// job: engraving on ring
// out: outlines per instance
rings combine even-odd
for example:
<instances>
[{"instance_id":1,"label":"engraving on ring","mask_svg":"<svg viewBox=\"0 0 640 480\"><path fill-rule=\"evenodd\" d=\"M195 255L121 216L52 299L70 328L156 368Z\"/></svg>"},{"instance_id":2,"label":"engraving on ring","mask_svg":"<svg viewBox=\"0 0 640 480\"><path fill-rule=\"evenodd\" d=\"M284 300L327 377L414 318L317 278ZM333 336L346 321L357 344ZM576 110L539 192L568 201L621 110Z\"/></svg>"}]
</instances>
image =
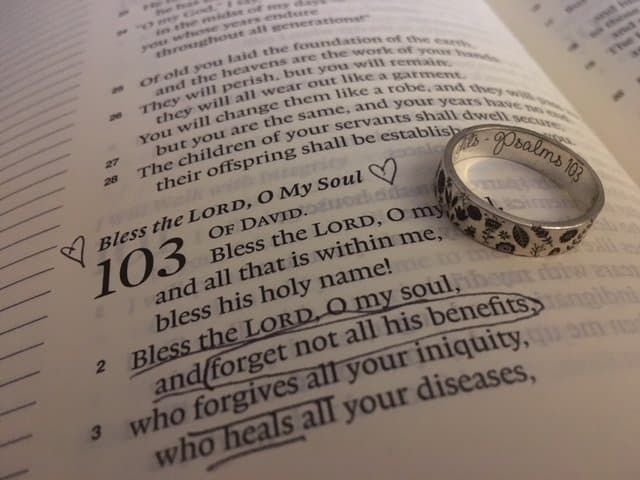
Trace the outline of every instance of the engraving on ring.
<instances>
[{"instance_id":1,"label":"engraving on ring","mask_svg":"<svg viewBox=\"0 0 640 480\"><path fill-rule=\"evenodd\" d=\"M495 144L493 147L493 155L500 155L505 148L511 148L533 154L548 161L552 166L559 167L565 166L564 170L568 177L574 182L578 182L584 169L580 163L573 158L569 158L565 162L561 154L550 149L544 146L545 143L543 139L539 138L534 142L523 138L516 132L512 130L498 131L494 137Z\"/></svg>"}]
</instances>

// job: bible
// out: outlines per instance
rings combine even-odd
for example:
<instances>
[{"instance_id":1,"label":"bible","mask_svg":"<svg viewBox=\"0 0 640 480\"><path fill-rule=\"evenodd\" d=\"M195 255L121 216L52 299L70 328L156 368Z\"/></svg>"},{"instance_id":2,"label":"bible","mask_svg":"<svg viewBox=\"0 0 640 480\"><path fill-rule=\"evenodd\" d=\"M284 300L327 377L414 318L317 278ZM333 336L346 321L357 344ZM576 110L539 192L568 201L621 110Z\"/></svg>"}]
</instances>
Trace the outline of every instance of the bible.
<instances>
[{"instance_id":1,"label":"bible","mask_svg":"<svg viewBox=\"0 0 640 480\"><path fill-rule=\"evenodd\" d=\"M6 1L0 12L0 479L363 478L638 478L637 448L640 359L640 171L638 164L640 113L640 1L416 1L258 0ZM561 142L585 158L601 178L606 195L605 207L580 245L558 256L521 257L487 248L454 227L435 197L434 177L448 139L466 127L489 123L528 128ZM528 168L489 157L471 159L458 167L473 191L506 212L543 222L573 217L577 207L562 188ZM548 237L518 232L518 243L534 255L549 252ZM487 234L499 239L510 233L488 224Z\"/></svg>"}]
</instances>

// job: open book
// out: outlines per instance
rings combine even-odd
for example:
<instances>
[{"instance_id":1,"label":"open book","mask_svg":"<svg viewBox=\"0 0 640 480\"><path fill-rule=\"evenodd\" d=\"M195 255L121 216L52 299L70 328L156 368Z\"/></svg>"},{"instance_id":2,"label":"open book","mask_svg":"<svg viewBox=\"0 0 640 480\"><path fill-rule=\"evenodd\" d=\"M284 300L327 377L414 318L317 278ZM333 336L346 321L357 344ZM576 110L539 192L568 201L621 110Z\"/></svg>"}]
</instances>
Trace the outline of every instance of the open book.
<instances>
[{"instance_id":1,"label":"open book","mask_svg":"<svg viewBox=\"0 0 640 480\"><path fill-rule=\"evenodd\" d=\"M640 178L637 155L640 150L640 1L419 1L245 0L61 1L7 0L0 9L0 479L495 478L639 478L637 439L640 432ZM482 123L501 123L533 129L567 144L594 166L605 186L607 204L583 243L570 253L544 258L516 257L484 247L459 232L442 213L433 193L433 177L447 140L460 129ZM560 189L536 173L479 159L464 171L475 190L509 212L545 221L573 215L575 208ZM531 248L545 249L544 238L530 238Z\"/></svg>"}]
</instances>

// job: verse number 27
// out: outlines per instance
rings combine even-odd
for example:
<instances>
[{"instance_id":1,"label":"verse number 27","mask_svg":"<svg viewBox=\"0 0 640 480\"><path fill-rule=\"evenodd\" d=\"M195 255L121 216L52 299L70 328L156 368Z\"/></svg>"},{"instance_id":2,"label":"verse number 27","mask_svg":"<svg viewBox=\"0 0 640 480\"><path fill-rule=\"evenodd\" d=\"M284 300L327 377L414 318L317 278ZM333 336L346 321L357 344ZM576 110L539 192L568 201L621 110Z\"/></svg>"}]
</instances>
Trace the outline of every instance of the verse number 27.
<instances>
[{"instance_id":1,"label":"verse number 27","mask_svg":"<svg viewBox=\"0 0 640 480\"><path fill-rule=\"evenodd\" d=\"M115 158L108 160L106 160L105 165L105 169L113 168L114 167L118 164L119 158L120 157L115 157Z\"/></svg>"},{"instance_id":2,"label":"verse number 27","mask_svg":"<svg viewBox=\"0 0 640 480\"><path fill-rule=\"evenodd\" d=\"M120 265L118 279L123 286L130 288L139 286L149 279L153 271L154 263L154 257L152 252L147 248L142 247L133 250L124 257ZM186 263L186 256L179 252L183 246L183 239L176 237L167 240L159 247L162 249L166 246L172 246L173 248L164 258L168 263L167 267L160 268L157 272L158 277L166 277L174 275L183 269ZM115 293L116 290L111 288L111 259L107 259L97 265L102 268L102 282L100 294L95 297L97 299ZM133 278L131 266L136 257L142 260L142 273L138 267L136 273L137 278Z\"/></svg>"}]
</instances>

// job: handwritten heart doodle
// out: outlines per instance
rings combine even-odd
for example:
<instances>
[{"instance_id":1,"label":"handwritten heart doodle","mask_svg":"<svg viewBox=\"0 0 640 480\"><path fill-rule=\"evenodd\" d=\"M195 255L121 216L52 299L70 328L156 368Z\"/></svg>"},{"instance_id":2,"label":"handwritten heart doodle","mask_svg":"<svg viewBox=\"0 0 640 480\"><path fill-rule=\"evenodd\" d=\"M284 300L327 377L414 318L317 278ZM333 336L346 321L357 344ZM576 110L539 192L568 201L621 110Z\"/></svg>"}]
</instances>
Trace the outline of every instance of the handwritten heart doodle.
<instances>
[{"instance_id":1,"label":"handwritten heart doodle","mask_svg":"<svg viewBox=\"0 0 640 480\"><path fill-rule=\"evenodd\" d=\"M60 249L60 253L71 260L78 262L85 269L84 258L84 254L85 240L84 236L80 235L73 240L70 246L65 246Z\"/></svg>"},{"instance_id":2,"label":"handwritten heart doodle","mask_svg":"<svg viewBox=\"0 0 640 480\"><path fill-rule=\"evenodd\" d=\"M371 164L368 168L371 174L393 186L397 171L397 164L394 158L390 157L385 160L382 166L375 164Z\"/></svg>"}]
</instances>

